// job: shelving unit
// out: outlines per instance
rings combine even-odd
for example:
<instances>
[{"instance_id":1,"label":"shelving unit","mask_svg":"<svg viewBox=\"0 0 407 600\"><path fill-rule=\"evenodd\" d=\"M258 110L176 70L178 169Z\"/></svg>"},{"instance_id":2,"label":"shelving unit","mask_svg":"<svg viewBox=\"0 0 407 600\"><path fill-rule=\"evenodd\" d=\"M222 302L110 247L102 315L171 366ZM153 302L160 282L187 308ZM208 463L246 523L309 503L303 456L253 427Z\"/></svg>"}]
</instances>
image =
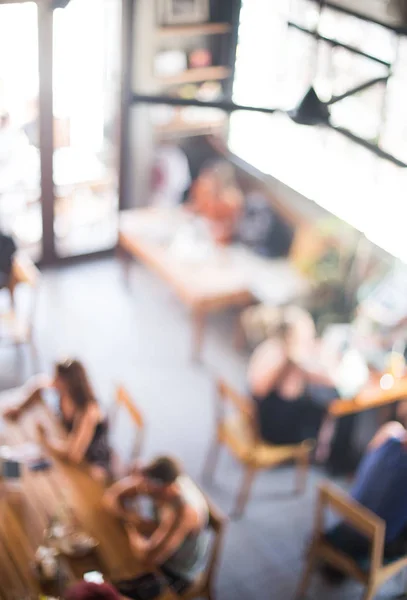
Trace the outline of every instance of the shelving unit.
<instances>
[{"instance_id":1,"label":"shelving unit","mask_svg":"<svg viewBox=\"0 0 407 600\"><path fill-rule=\"evenodd\" d=\"M185 36L191 36L218 35L228 33L231 29L231 25L227 23L205 23L205 24L174 26L167 26L159 27L156 32L156 36L159 38L163 38Z\"/></svg>"},{"instance_id":2,"label":"shelving unit","mask_svg":"<svg viewBox=\"0 0 407 600\"><path fill-rule=\"evenodd\" d=\"M123 22L127 41L125 47L129 61L127 77L131 81L122 98L125 109L129 96L131 110L123 112L128 115L127 126L122 127L123 136L122 187L130 188L130 182L134 182L134 194L125 193L128 205L143 204L150 191L152 179L151 170L162 142L169 142L175 147L181 139L185 141L212 133L226 140L229 122L229 104L232 94L241 5L242 0L208 0L209 11L200 22L193 22L193 16L187 23L184 12L181 23L171 18L167 22L169 12L162 10L165 0L138 0L124 4L128 9ZM227 102L224 110L211 106L205 106L205 101L221 102L224 98ZM194 105L195 99L201 100L203 107ZM131 150L131 161L127 160L128 146ZM178 98L183 100L178 104Z\"/></svg>"},{"instance_id":3,"label":"shelving unit","mask_svg":"<svg viewBox=\"0 0 407 600\"><path fill-rule=\"evenodd\" d=\"M176 119L167 125L156 125L156 131L160 136L165 137L166 135L170 136L174 134L181 135L201 135L211 133L219 130L223 128L225 124L225 119L211 122L188 122Z\"/></svg>"},{"instance_id":4,"label":"shelving unit","mask_svg":"<svg viewBox=\"0 0 407 600\"><path fill-rule=\"evenodd\" d=\"M161 77L157 79L163 85L174 85L207 81L219 80L223 80L228 78L230 74L230 69L222 66L214 66L210 67L189 69L177 75L166 77Z\"/></svg>"},{"instance_id":5,"label":"shelving unit","mask_svg":"<svg viewBox=\"0 0 407 600\"><path fill-rule=\"evenodd\" d=\"M230 63L230 45L234 43L232 11L225 6L220 7L210 0L211 7L210 16L208 22L174 25L156 24L153 33L154 52L179 49L187 55L195 49L203 48L210 51L213 63L205 67L194 67L188 66L185 71L166 75L152 74L157 90L165 94L171 88L171 95L178 95L178 87L190 84L196 84L198 88L206 82L219 82L224 94L228 94L229 89L228 82L233 75ZM166 124L154 125L154 130L158 136L163 135L185 135L189 132L193 135L225 127L227 116L217 118L216 113L212 120L210 114L204 114L197 112L195 121L186 117L184 109L180 108L176 110L172 120Z\"/></svg>"}]
</instances>

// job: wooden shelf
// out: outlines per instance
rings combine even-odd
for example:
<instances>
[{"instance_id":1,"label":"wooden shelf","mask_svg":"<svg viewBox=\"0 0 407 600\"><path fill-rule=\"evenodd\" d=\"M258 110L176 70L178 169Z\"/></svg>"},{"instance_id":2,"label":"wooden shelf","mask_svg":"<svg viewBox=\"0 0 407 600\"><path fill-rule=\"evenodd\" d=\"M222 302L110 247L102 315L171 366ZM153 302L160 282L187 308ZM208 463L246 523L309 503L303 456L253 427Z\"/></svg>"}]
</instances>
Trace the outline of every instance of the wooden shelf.
<instances>
[{"instance_id":1,"label":"wooden shelf","mask_svg":"<svg viewBox=\"0 0 407 600\"><path fill-rule=\"evenodd\" d=\"M205 81L220 80L226 79L230 74L230 69L223 66L214 66L210 67L190 69L176 75L168 77L159 77L158 80L162 85L173 85Z\"/></svg>"},{"instance_id":2,"label":"wooden shelf","mask_svg":"<svg viewBox=\"0 0 407 600\"><path fill-rule=\"evenodd\" d=\"M204 35L215 35L227 33L232 29L229 23L206 23L204 24L172 26L164 26L157 29L156 34L158 38L169 37Z\"/></svg>"},{"instance_id":3,"label":"wooden shelf","mask_svg":"<svg viewBox=\"0 0 407 600\"><path fill-rule=\"evenodd\" d=\"M209 122L190 122L179 120L178 119L165 125L157 125L155 128L156 133L163 135L173 135L177 134L181 135L190 134L209 133L216 129L222 128L225 124L225 119L221 119Z\"/></svg>"}]
</instances>

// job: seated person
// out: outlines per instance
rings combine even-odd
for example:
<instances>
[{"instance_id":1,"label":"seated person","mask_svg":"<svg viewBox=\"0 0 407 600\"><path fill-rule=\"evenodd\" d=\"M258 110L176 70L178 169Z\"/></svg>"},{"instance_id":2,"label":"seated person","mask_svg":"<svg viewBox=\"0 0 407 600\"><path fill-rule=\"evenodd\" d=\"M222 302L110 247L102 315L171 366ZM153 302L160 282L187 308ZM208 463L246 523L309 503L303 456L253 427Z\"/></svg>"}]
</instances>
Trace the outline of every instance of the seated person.
<instances>
[{"instance_id":1,"label":"seated person","mask_svg":"<svg viewBox=\"0 0 407 600\"><path fill-rule=\"evenodd\" d=\"M254 352L250 360L248 371L248 381L251 394L256 406L261 437L267 442L275 444L296 444L310 438L317 438L329 403L339 396L329 375L319 362L316 352L315 329L312 319L308 313L297 307L291 307L284 309L276 309L273 324L269 318L268 327L269 337ZM314 359L313 364L308 364Z\"/></svg>"},{"instance_id":2,"label":"seated person","mask_svg":"<svg viewBox=\"0 0 407 600\"><path fill-rule=\"evenodd\" d=\"M109 472L111 453L108 443L107 435L108 431L107 421L103 415L92 390L86 371L82 363L76 360L68 360L56 364L54 378L50 379L45 376L35 378L35 384L21 404L8 410L5 414L6 418L16 419L35 402L41 400L40 389L53 388L57 391L59 398L59 416L63 426L68 435L66 440L50 440L43 426L38 426L41 439L44 446L59 456L77 464L85 460L89 465L92 476L100 480L105 480Z\"/></svg>"},{"instance_id":3,"label":"seated person","mask_svg":"<svg viewBox=\"0 0 407 600\"><path fill-rule=\"evenodd\" d=\"M407 433L404 427L398 422L390 422L383 426L377 433L369 445L368 450L357 471L355 481L350 493L352 498L384 520L386 524L384 556L390 559L407 554ZM358 560L362 560L368 557L370 550L368 540L344 523L339 523L328 531L326 536L337 547ZM329 567L326 571L329 576L333 570Z\"/></svg>"},{"instance_id":4,"label":"seated person","mask_svg":"<svg viewBox=\"0 0 407 600\"><path fill-rule=\"evenodd\" d=\"M121 597L117 591L111 586L107 584L97 584L83 581L72 586L67 589L63 596L63 600L120 600Z\"/></svg>"},{"instance_id":5,"label":"seated person","mask_svg":"<svg viewBox=\"0 0 407 600\"><path fill-rule=\"evenodd\" d=\"M225 161L217 161L216 163L204 168L191 186L190 195L188 206L194 211L208 220L211 226L212 235L216 242L225 244L230 242L236 230L238 221L241 215L244 201L243 196L236 182L232 165Z\"/></svg>"},{"instance_id":6,"label":"seated person","mask_svg":"<svg viewBox=\"0 0 407 600\"><path fill-rule=\"evenodd\" d=\"M209 513L207 503L202 493L188 476L184 474L179 464L173 459L161 456L145 467L135 469L132 475L113 485L105 494L104 503L107 509L118 517L125 520L130 544L137 559L152 567L159 567L172 587L181 593L196 578L204 567L208 542L208 534L207 529ZM146 496L152 501L154 530L150 536L142 534L146 527L146 521L142 519L134 506L128 505L132 500L136 500L138 496Z\"/></svg>"}]
</instances>

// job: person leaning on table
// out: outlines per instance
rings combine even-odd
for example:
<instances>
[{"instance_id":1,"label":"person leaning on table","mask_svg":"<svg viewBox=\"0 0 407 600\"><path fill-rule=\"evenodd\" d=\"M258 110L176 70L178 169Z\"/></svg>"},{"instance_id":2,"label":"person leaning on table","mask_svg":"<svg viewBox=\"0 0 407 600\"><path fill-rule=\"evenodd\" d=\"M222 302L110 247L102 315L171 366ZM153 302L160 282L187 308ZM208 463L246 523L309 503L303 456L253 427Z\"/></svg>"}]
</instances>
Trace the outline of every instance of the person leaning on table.
<instances>
[{"instance_id":1,"label":"person leaning on table","mask_svg":"<svg viewBox=\"0 0 407 600\"><path fill-rule=\"evenodd\" d=\"M159 567L166 578L168 584L176 591L182 593L196 578L205 566L209 541L209 533L207 529L209 521L209 509L205 497L196 485L184 472L178 462L171 458L165 456L158 458L143 468L137 466L130 476L114 484L105 494L104 505L115 516L125 521L129 542L135 557L149 568ZM140 496L148 497L152 501L153 532L149 537L142 534L146 521L138 514L133 502Z\"/></svg>"},{"instance_id":2,"label":"person leaning on table","mask_svg":"<svg viewBox=\"0 0 407 600\"><path fill-rule=\"evenodd\" d=\"M36 377L30 386L26 399L19 405L6 410L4 417L15 420L33 404L41 399L39 392L46 388L54 388L58 394L59 400L58 415L67 435L65 440L54 440L50 438L46 430L42 424L38 424L38 431L42 444L52 452L62 458L77 464L86 461L89 465L91 475L96 479L103 481L108 477L110 470L111 453L108 442L108 424L96 399L83 364L77 360L69 359L56 364L53 378L42 376Z\"/></svg>"}]
</instances>

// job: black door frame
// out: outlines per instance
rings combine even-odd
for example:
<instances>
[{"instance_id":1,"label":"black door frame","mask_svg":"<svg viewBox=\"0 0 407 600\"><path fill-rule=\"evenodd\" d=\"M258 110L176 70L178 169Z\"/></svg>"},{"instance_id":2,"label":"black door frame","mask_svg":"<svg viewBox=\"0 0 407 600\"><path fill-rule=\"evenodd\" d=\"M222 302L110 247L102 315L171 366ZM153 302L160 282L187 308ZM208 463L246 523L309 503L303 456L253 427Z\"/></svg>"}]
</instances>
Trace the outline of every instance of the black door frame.
<instances>
[{"instance_id":1,"label":"black door frame","mask_svg":"<svg viewBox=\"0 0 407 600\"><path fill-rule=\"evenodd\" d=\"M53 121L53 64L54 60L53 43L53 0L0 0L0 5L34 2L37 6L38 53L39 79L39 131L41 208L42 222L42 250L40 264L45 265L64 262L69 262L110 253L114 248L88 253L80 256L64 257L57 256L54 231L55 197L53 174L54 138ZM132 26L131 21L127 21L127 17L131 14L132 0L117 0L122 5L122 57L121 104L119 130L119 160L117 166L119 178L119 208L122 204L121 197L125 195L126 182L122 182L124 170L122 164L128 152L127 147L129 140L128 125L129 119L132 58L131 53L131 33L128 28ZM123 131L125 135L122 143L122 138ZM127 27L128 35L124 35Z\"/></svg>"}]
</instances>

